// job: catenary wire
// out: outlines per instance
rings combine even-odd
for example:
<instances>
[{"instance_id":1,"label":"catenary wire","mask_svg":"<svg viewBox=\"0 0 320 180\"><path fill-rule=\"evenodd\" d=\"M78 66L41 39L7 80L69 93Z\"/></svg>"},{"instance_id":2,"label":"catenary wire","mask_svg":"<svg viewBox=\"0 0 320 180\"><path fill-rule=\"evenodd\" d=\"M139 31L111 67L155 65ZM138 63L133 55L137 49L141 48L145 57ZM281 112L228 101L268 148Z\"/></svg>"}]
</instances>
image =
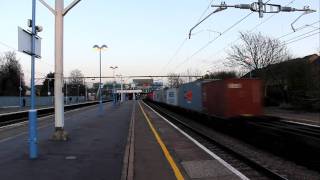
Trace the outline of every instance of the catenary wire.
<instances>
[{"instance_id":1,"label":"catenary wire","mask_svg":"<svg viewBox=\"0 0 320 180\"><path fill-rule=\"evenodd\" d=\"M251 12L245 16L232 25L221 33L221 34L214 39L208 42L203 46L196 51L190 56L188 57L183 61L176 66L175 67L174 69L176 70L180 68L181 66L189 61L193 57L206 48L211 44L218 39L237 25L243 21L247 18L252 14L254 13L252 12Z\"/></svg>"},{"instance_id":2,"label":"catenary wire","mask_svg":"<svg viewBox=\"0 0 320 180\"><path fill-rule=\"evenodd\" d=\"M287 45L295 42L300 41L307 38L315 35L320 34L320 32L316 32L316 33L311 34L300 38L289 42L287 41L286 40L285 45Z\"/></svg>"},{"instance_id":3,"label":"catenary wire","mask_svg":"<svg viewBox=\"0 0 320 180\"><path fill-rule=\"evenodd\" d=\"M181 44L180 44L178 48L174 53L167 63L166 62L165 66L163 66L159 72L160 73L169 65L178 54L181 50L182 48L185 44L187 40L187 38L185 38ZM197 22L199 22L207 11L211 6L211 5L214 0L211 0L209 4L203 12L199 18Z\"/></svg>"},{"instance_id":4,"label":"catenary wire","mask_svg":"<svg viewBox=\"0 0 320 180\"><path fill-rule=\"evenodd\" d=\"M207 59L211 58L214 55L221 54L219 53L224 52L225 49L233 44L239 40L240 40L240 37L238 37L238 38L227 44L228 45L222 48L217 51L214 52L213 55L209 55L211 56L205 59ZM249 32L251 32L256 29L260 26L268 21L276 15L278 14L273 14L267 18L263 21L259 23L249 30ZM286 4L284 5L287 6L291 4L297 0L292 0ZM267 3L271 1L271 0L268 1L264 3Z\"/></svg>"}]
</instances>

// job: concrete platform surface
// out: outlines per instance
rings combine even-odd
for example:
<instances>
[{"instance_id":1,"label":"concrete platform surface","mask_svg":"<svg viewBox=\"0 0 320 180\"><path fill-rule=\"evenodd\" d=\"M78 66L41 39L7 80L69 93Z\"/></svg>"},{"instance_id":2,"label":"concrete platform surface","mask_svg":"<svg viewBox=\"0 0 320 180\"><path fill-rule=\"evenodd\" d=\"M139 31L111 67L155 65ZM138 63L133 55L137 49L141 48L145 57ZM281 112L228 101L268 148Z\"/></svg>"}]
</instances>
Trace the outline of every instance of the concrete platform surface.
<instances>
[{"instance_id":1,"label":"concrete platform surface","mask_svg":"<svg viewBox=\"0 0 320 180\"><path fill-rule=\"evenodd\" d=\"M206 180L212 179L213 180L219 179L220 180L230 180L241 179L238 172L234 172L228 168L219 161L210 155L181 133L170 125L141 101L139 101L136 106L134 137L134 180L145 180L153 179L157 180L164 179L183 179ZM163 142L181 174L183 178L179 178L176 173L175 168L170 164L170 160L166 158L165 153L160 146L148 122L149 120ZM246 179L245 176L241 178Z\"/></svg>"},{"instance_id":2,"label":"concrete platform surface","mask_svg":"<svg viewBox=\"0 0 320 180\"><path fill-rule=\"evenodd\" d=\"M138 102L135 107L136 108L134 128L135 128L134 133L134 170L133 179L136 180L175 180L176 178L169 164L153 134L148 125L143 114L142 113L138 104Z\"/></svg>"},{"instance_id":3,"label":"concrete platform surface","mask_svg":"<svg viewBox=\"0 0 320 180\"><path fill-rule=\"evenodd\" d=\"M265 108L264 109L265 115L274 116L282 118L288 120L297 122L302 123L310 124L320 126L320 112L308 112L289 110L281 109L277 107L267 107Z\"/></svg>"},{"instance_id":4,"label":"concrete platform surface","mask_svg":"<svg viewBox=\"0 0 320 180\"><path fill-rule=\"evenodd\" d=\"M9 180L68 180L74 179L79 180L101 180L99 179L117 180L121 178L121 173L124 153L127 140L128 131L132 108L132 102L126 102L122 106L113 107L111 103L104 104L104 111L102 115L98 115L98 106L88 107L65 113L65 130L70 134L70 140L66 142L57 142L49 140L54 131L53 117L48 117L39 119L39 129L38 133L39 137L39 158L36 160L28 160L27 124L14 127L0 129L0 179Z\"/></svg>"}]
</instances>

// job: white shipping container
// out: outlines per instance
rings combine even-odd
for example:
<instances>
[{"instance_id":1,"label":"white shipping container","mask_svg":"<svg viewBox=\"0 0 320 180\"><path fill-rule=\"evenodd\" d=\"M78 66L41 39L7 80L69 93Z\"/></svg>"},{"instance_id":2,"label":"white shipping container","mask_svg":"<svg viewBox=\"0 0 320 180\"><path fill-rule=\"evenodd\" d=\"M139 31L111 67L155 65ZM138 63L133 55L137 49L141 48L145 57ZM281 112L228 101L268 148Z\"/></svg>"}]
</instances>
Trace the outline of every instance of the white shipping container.
<instances>
[{"instance_id":1,"label":"white shipping container","mask_svg":"<svg viewBox=\"0 0 320 180\"><path fill-rule=\"evenodd\" d=\"M154 99L153 100L157 102L162 102L163 96L163 90L156 90L158 91L154 91Z\"/></svg>"},{"instance_id":2,"label":"white shipping container","mask_svg":"<svg viewBox=\"0 0 320 180\"><path fill-rule=\"evenodd\" d=\"M178 89L176 88L170 88L172 89L168 89L166 92L166 102L167 104L177 106L178 104Z\"/></svg>"},{"instance_id":3,"label":"white shipping container","mask_svg":"<svg viewBox=\"0 0 320 180\"><path fill-rule=\"evenodd\" d=\"M162 97L161 101L162 103L166 103L167 99L167 88L163 89L162 90Z\"/></svg>"}]
</instances>

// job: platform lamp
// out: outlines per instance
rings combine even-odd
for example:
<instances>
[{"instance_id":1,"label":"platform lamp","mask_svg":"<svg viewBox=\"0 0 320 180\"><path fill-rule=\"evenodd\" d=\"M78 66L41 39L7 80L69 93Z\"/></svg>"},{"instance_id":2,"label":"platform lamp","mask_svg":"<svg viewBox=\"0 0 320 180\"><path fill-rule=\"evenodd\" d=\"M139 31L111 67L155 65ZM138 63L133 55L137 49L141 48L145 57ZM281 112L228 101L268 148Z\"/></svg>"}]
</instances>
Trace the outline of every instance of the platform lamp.
<instances>
[{"instance_id":1,"label":"platform lamp","mask_svg":"<svg viewBox=\"0 0 320 180\"><path fill-rule=\"evenodd\" d=\"M97 94L95 94L95 100L97 100ZM93 81L95 81L95 78L90 79ZM94 82L92 82L93 86L94 88ZM98 87L98 89L99 89L99 88Z\"/></svg>"},{"instance_id":2,"label":"platform lamp","mask_svg":"<svg viewBox=\"0 0 320 180\"><path fill-rule=\"evenodd\" d=\"M114 82L113 83L113 103L114 107L116 103L116 98L115 85L116 81L115 83L116 79L115 81L115 69L119 68L117 67L119 66L110 66L110 67L113 71Z\"/></svg>"},{"instance_id":3,"label":"platform lamp","mask_svg":"<svg viewBox=\"0 0 320 180\"><path fill-rule=\"evenodd\" d=\"M107 49L108 47L107 45L97 46L99 45L94 45L93 48L99 50L100 70L100 76L99 91L99 111L101 115L103 111L102 102L101 86L101 52L103 49Z\"/></svg>"}]
</instances>

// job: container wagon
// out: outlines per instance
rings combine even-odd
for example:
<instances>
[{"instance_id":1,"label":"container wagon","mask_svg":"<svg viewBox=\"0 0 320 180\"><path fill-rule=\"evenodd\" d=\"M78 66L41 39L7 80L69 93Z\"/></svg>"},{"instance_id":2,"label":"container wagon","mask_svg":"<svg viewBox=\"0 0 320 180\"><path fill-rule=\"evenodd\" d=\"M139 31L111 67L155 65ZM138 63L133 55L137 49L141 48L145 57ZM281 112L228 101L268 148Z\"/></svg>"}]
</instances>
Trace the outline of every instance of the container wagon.
<instances>
[{"instance_id":1,"label":"container wagon","mask_svg":"<svg viewBox=\"0 0 320 180\"><path fill-rule=\"evenodd\" d=\"M261 80L255 79L229 79L225 80L219 80L202 83L202 87L203 111L204 112L210 115L226 118L241 116L258 116L262 115L262 93Z\"/></svg>"},{"instance_id":2,"label":"container wagon","mask_svg":"<svg viewBox=\"0 0 320 180\"><path fill-rule=\"evenodd\" d=\"M166 100L165 97L164 93L165 95L165 90L163 89L155 91L154 92L153 100L157 102L161 102L165 103Z\"/></svg>"},{"instance_id":3,"label":"container wagon","mask_svg":"<svg viewBox=\"0 0 320 180\"><path fill-rule=\"evenodd\" d=\"M148 93L146 98L149 100L153 100L154 96L154 92L150 92Z\"/></svg>"},{"instance_id":4,"label":"container wagon","mask_svg":"<svg viewBox=\"0 0 320 180\"><path fill-rule=\"evenodd\" d=\"M166 92L166 104L173 105L173 106L177 106L178 104L178 89L176 88L169 88L171 89L167 89Z\"/></svg>"},{"instance_id":5,"label":"container wagon","mask_svg":"<svg viewBox=\"0 0 320 180\"><path fill-rule=\"evenodd\" d=\"M195 81L185 84L181 85L178 89L178 106L187 109L201 112L202 110L202 82L200 81Z\"/></svg>"},{"instance_id":6,"label":"container wagon","mask_svg":"<svg viewBox=\"0 0 320 180\"><path fill-rule=\"evenodd\" d=\"M162 97L161 101L162 103L166 103L167 101L167 92L168 88L165 88L161 90L162 92Z\"/></svg>"}]
</instances>

